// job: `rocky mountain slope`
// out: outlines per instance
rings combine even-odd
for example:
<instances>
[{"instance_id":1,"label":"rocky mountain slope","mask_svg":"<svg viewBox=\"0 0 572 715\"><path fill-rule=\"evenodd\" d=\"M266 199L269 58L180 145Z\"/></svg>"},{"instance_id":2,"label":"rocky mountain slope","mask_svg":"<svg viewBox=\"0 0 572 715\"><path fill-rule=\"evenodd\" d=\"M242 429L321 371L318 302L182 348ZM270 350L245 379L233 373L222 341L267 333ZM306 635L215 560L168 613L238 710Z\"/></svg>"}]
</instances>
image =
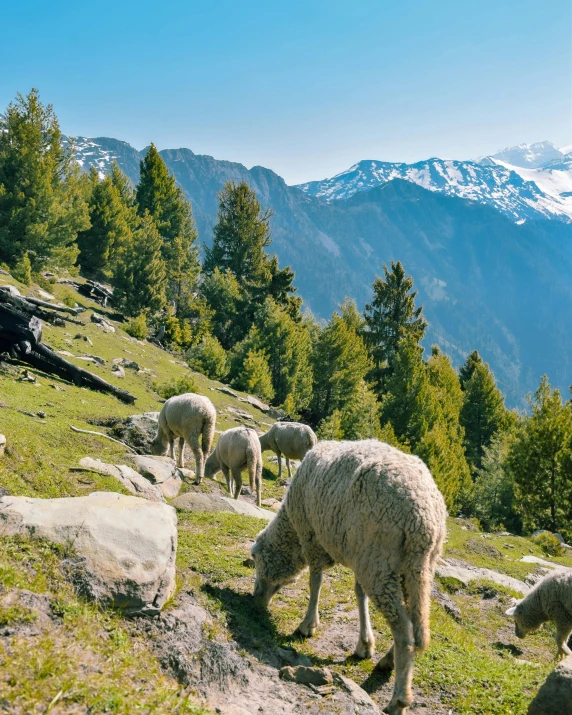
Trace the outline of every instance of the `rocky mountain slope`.
<instances>
[{"instance_id":1,"label":"rocky mountain slope","mask_svg":"<svg viewBox=\"0 0 572 715\"><path fill-rule=\"evenodd\" d=\"M294 632L305 611L308 595L307 575L282 590L265 612L252 601L253 573L248 557L250 545L266 521L242 514L187 511L188 497L224 493L221 483L208 480L194 488L191 475L182 484L183 497L167 501L177 509L176 591L159 616L132 619L93 603L79 593L70 566L82 565L74 549L82 547L81 539L65 544L0 532L0 708L9 713L50 712L59 715L140 712L239 715L261 712L270 715L328 712L343 715L376 715L389 700L394 678L374 670L375 661L357 661L349 656L356 643L358 618L351 572L338 566L326 574L321 601L321 625L313 639L301 640ZM471 520L450 518L443 562L439 566L431 614L432 644L415 665L413 715L522 715L552 668L555 647L549 626L520 642L504 613L514 596L518 597L551 568L572 567L572 556L547 558L534 541L505 534L482 534ZM117 385L124 385L138 398L135 406L126 406L111 395L90 391L30 369L34 381L21 380L21 367L11 362L0 366L0 429L7 437L6 452L0 456L0 492L45 499L83 497L96 492L124 494L126 490L119 478L78 467L81 459L88 455L112 464L124 464L132 459L123 445L98 436L71 431L69 425L133 440L133 434L115 429L133 414L158 410L161 405L154 383L177 380L189 374L181 360L152 344L129 338L110 314L111 333L88 320L91 312L102 308L75 293L76 302L85 305L84 326L46 327L43 339L54 348L74 354L69 359L85 366L85 352L103 359L88 366ZM245 421L262 431L271 419L222 385L193 372L197 391L210 397L218 409L218 431ZM265 458L262 498L283 499L286 484L278 482L276 463ZM310 686L279 677L282 667L321 668L322 680ZM372 608L378 656L388 647L389 628ZM124 378L111 368L115 358L125 358ZM54 293L61 298L72 289L56 284ZM16 284L20 290L37 294L36 289ZM15 281L0 274L0 284Z\"/></svg>"},{"instance_id":2,"label":"rocky mountain slope","mask_svg":"<svg viewBox=\"0 0 572 715\"><path fill-rule=\"evenodd\" d=\"M275 173L260 166L248 170L244 165L195 154L187 148L160 152L192 204L201 240L209 245L217 209L217 193L227 180L245 181L255 189L264 205L275 211L272 219L273 247L283 264L290 264L296 270L296 284L306 304L318 317L327 318L345 296L355 297L361 307L369 299L372 280L382 272L382 264L399 259L414 277L430 326L427 344L438 342L459 364L471 349L479 349L492 366L511 404L522 404L524 394L536 388L540 375L547 372L554 384L568 390L572 343L567 326L572 294L572 227L566 221L564 198L550 205L560 207L554 221L517 219L522 214L539 216L538 206L550 204L553 198L506 166L435 160L418 167L417 179L443 190L433 190L398 177L388 181L397 165L383 165L368 190L347 190L344 197L330 200L288 185ZM138 162L143 154L117 139L77 139L76 153L83 167L92 165L105 172L114 157L133 182L138 181ZM506 209L470 199L490 180L491 196L498 194Z\"/></svg>"}]
</instances>

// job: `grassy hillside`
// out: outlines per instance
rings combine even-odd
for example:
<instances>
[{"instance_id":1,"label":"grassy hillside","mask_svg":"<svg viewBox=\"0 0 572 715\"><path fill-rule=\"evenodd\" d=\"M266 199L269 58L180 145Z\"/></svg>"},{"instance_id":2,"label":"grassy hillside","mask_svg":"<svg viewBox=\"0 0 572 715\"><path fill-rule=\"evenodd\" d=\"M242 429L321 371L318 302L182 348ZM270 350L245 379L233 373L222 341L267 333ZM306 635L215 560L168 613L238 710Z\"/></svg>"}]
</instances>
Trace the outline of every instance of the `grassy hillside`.
<instances>
[{"instance_id":1,"label":"grassy hillside","mask_svg":"<svg viewBox=\"0 0 572 715\"><path fill-rule=\"evenodd\" d=\"M76 596L60 570L61 549L43 542L6 538L0 539L0 711L6 702L7 712L98 713L109 712L200 713L195 697L162 672L146 640L118 615L100 611ZM6 435L9 449L0 460L0 485L12 493L40 497L77 496L100 490L123 490L113 478L71 470L84 455L115 463L125 461L125 448L106 439L72 432L69 425L106 432L103 420L160 409L161 403L152 383L178 379L190 373L178 358L150 344L129 338L117 325L116 333L105 333L89 319L91 309L102 310L78 295L77 302L89 309L79 316L86 326L44 327L44 341L55 349L103 357L105 366L77 362L137 396L136 405L127 407L112 396L77 387L36 371L37 383L19 382L21 367L11 364L0 371L0 432ZM277 595L268 612L257 611L251 598L254 573L244 562L252 539L264 524L256 519L230 514L179 514L178 589L191 590L212 615L212 638L236 641L244 655L271 663L279 646L295 647L318 665L323 664L356 680L381 704L388 702L393 682L373 670L373 663L348 660L357 638L357 614L351 573L336 566L326 577L321 606L322 623L316 636L304 642L292 635L302 618L308 596L307 575ZM449 579L441 584L462 612L459 623L434 602L432 609L432 646L417 662L414 683L416 704L411 712L441 714L517 715L525 712L529 702L553 665L555 647L549 627L520 642L504 614L513 593L489 582L474 582L468 587ZM445 556L523 579L537 567L519 560L525 555L544 556L537 546L525 538L481 534L471 522L451 518ZM272 421L256 409L216 389L221 385L193 372L198 391L213 400L218 412L217 429L222 431L239 423L228 408L246 409L264 430ZM285 487L276 480L276 465L265 459L263 498L282 498ZM372 614L377 636L377 652L380 656L389 643L389 631L380 615ZM124 380L111 373L112 358L124 357L137 362L141 370L126 369ZM14 589L25 589L32 594L13 601ZM56 297L71 289L56 284ZM18 284L7 276L0 275L0 283ZM572 567L572 556L557 560ZM92 345L74 336L88 336ZM35 291L19 285L21 292Z\"/></svg>"}]
</instances>

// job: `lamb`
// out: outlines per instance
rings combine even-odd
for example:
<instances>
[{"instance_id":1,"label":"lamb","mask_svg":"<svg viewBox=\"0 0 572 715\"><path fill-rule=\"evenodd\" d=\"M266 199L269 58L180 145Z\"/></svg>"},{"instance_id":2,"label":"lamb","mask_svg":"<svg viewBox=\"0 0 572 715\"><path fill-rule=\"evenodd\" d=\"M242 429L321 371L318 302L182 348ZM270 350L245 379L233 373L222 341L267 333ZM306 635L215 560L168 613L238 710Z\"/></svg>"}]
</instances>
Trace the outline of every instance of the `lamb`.
<instances>
[{"instance_id":1,"label":"lamb","mask_svg":"<svg viewBox=\"0 0 572 715\"><path fill-rule=\"evenodd\" d=\"M242 472L246 467L249 473L251 490L256 490L257 500L257 505L261 507L262 465L262 455L258 435L254 429L242 426L227 430L220 436L215 449L206 460L205 467L205 477L213 477L219 470L223 471L226 480L229 493L234 494L234 498L238 500L242 485Z\"/></svg>"},{"instance_id":2,"label":"lamb","mask_svg":"<svg viewBox=\"0 0 572 715\"><path fill-rule=\"evenodd\" d=\"M312 429L308 426L300 423L290 422L276 422L269 431L260 437L260 443L262 451L273 450L278 458L278 479L281 479L282 465L282 453L285 457L289 477L292 477L289 459L303 459L307 452L317 444L317 438Z\"/></svg>"},{"instance_id":3,"label":"lamb","mask_svg":"<svg viewBox=\"0 0 572 715\"><path fill-rule=\"evenodd\" d=\"M177 462L177 467L184 468L184 445L186 440L195 456L196 470L195 484L200 484L202 479L204 462L210 450L214 436L216 417L216 411L214 406L208 398L194 393L186 393L181 395L171 397L164 404L159 416L159 427L157 435L151 444L151 452L155 455L164 455L169 447L169 456L174 459L174 443L175 437L179 437L179 452Z\"/></svg>"},{"instance_id":4,"label":"lamb","mask_svg":"<svg viewBox=\"0 0 572 715\"><path fill-rule=\"evenodd\" d=\"M360 633L354 655L360 658L372 658L375 644L368 611L368 597L385 617L393 633L393 645L378 664L379 669L396 669L394 692L386 712L394 715L403 713L413 700L411 686L415 651L422 652L428 645L430 636L429 625L430 594L435 568L446 535L446 507L442 496L425 464L418 458L375 440L350 442L322 441L307 454L294 477L278 514L265 530L259 534L251 551L256 569L254 595L265 607L283 585L295 581L299 573L309 565L310 597L307 613L297 631L304 636L312 636L319 624L318 604L323 570L339 563L353 570L359 611Z\"/></svg>"},{"instance_id":5,"label":"lamb","mask_svg":"<svg viewBox=\"0 0 572 715\"><path fill-rule=\"evenodd\" d=\"M564 657L572 654L572 650L567 646L567 641L572 631L572 570L564 571L559 570L548 575L537 584L522 600L506 611L506 615L514 617L516 637L523 639L528 633L536 631L544 622L551 621L555 622L556 626L557 659Z\"/></svg>"}]
</instances>

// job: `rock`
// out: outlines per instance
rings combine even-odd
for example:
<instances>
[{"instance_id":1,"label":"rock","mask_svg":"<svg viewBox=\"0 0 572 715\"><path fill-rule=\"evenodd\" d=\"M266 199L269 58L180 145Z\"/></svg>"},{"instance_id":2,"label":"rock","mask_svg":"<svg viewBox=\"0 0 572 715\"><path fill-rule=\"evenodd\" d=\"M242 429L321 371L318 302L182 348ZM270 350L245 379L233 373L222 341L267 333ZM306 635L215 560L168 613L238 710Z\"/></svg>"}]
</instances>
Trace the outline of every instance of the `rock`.
<instances>
[{"instance_id":1,"label":"rock","mask_svg":"<svg viewBox=\"0 0 572 715\"><path fill-rule=\"evenodd\" d=\"M18 379L23 382L37 383L37 380L36 376L31 373L26 369L22 373Z\"/></svg>"},{"instance_id":2,"label":"rock","mask_svg":"<svg viewBox=\"0 0 572 715\"><path fill-rule=\"evenodd\" d=\"M125 376L125 372L123 367L119 365L112 365L111 369L115 376L119 378L124 378Z\"/></svg>"},{"instance_id":3,"label":"rock","mask_svg":"<svg viewBox=\"0 0 572 715\"><path fill-rule=\"evenodd\" d=\"M104 605L110 605L119 609L126 615L158 613L175 589L175 562L177 542L177 522L175 510L168 505L110 492L95 492L86 497L47 499L8 496L0 498L0 531L8 536L20 533L43 537L51 541L68 545L76 556L66 560L66 569L70 578L80 593Z\"/></svg>"},{"instance_id":4,"label":"rock","mask_svg":"<svg viewBox=\"0 0 572 715\"><path fill-rule=\"evenodd\" d=\"M151 450L151 443L154 439L158 430L158 422L159 412L145 412L147 413L133 415L115 424L112 429L112 435L118 439L132 446L135 450L141 454L149 454Z\"/></svg>"},{"instance_id":5,"label":"rock","mask_svg":"<svg viewBox=\"0 0 572 715\"><path fill-rule=\"evenodd\" d=\"M356 706L355 715L379 712L377 705L372 700L366 691L349 678L337 673L333 674L334 683L350 695Z\"/></svg>"},{"instance_id":6,"label":"rock","mask_svg":"<svg viewBox=\"0 0 572 715\"><path fill-rule=\"evenodd\" d=\"M116 331L115 327L101 316L94 312L91 316L91 321L100 327L106 332L110 332L114 333Z\"/></svg>"},{"instance_id":7,"label":"rock","mask_svg":"<svg viewBox=\"0 0 572 715\"><path fill-rule=\"evenodd\" d=\"M227 409L228 412L237 417L248 420L255 421L254 417L244 410L237 408L228 406Z\"/></svg>"},{"instance_id":8,"label":"rock","mask_svg":"<svg viewBox=\"0 0 572 715\"><path fill-rule=\"evenodd\" d=\"M333 683L333 678L332 674L327 668L321 667L312 667L301 665L297 666L286 666L280 669L280 677L284 680L298 684L320 686L331 684Z\"/></svg>"},{"instance_id":9,"label":"rock","mask_svg":"<svg viewBox=\"0 0 572 715\"><path fill-rule=\"evenodd\" d=\"M528 708L528 715L572 715L572 656L567 656L560 663L551 673Z\"/></svg>"},{"instance_id":10,"label":"rock","mask_svg":"<svg viewBox=\"0 0 572 715\"><path fill-rule=\"evenodd\" d=\"M195 512L232 512L270 521L275 517L275 513L266 509L262 509L243 500L236 500L223 496L212 494L207 494L200 492L191 491L184 494L173 500L172 506L182 511Z\"/></svg>"},{"instance_id":11,"label":"rock","mask_svg":"<svg viewBox=\"0 0 572 715\"><path fill-rule=\"evenodd\" d=\"M271 508L275 505L280 503L277 499L273 498L269 498L261 501L261 505L265 507L269 507Z\"/></svg>"},{"instance_id":12,"label":"rock","mask_svg":"<svg viewBox=\"0 0 572 715\"><path fill-rule=\"evenodd\" d=\"M115 465L107 464L99 460L88 457L84 457L78 462L81 469L116 478L119 482L133 494L152 501L164 501L163 494L160 486L151 484L147 479L127 465Z\"/></svg>"},{"instance_id":13,"label":"rock","mask_svg":"<svg viewBox=\"0 0 572 715\"><path fill-rule=\"evenodd\" d=\"M101 365L105 365L107 361L103 358L99 356L95 355L87 355L84 357L88 358Z\"/></svg>"},{"instance_id":14,"label":"rock","mask_svg":"<svg viewBox=\"0 0 572 715\"><path fill-rule=\"evenodd\" d=\"M437 564L436 573L440 578L454 578L466 585L475 580L489 580L502 586L510 588L523 594L529 593L529 586L523 582L515 578L502 574L490 569L475 567L470 564L460 560L451 558L447 560L443 559Z\"/></svg>"},{"instance_id":15,"label":"rock","mask_svg":"<svg viewBox=\"0 0 572 715\"><path fill-rule=\"evenodd\" d=\"M270 406L263 402L259 399L253 396L248 395L246 398L239 398L240 401L247 403L254 407L255 407L264 413L266 413L270 410Z\"/></svg>"},{"instance_id":16,"label":"rock","mask_svg":"<svg viewBox=\"0 0 572 715\"><path fill-rule=\"evenodd\" d=\"M88 345L92 346L93 344L91 340L88 336L79 333L74 336L75 341L76 340L82 340L88 343Z\"/></svg>"},{"instance_id":17,"label":"rock","mask_svg":"<svg viewBox=\"0 0 572 715\"><path fill-rule=\"evenodd\" d=\"M132 369L136 371L140 371L140 368L137 362L122 357L120 358L114 358L112 361L113 365L122 366L123 368Z\"/></svg>"},{"instance_id":18,"label":"rock","mask_svg":"<svg viewBox=\"0 0 572 715\"><path fill-rule=\"evenodd\" d=\"M39 417L43 419L44 419L47 417L47 413L44 411L39 411L35 414Z\"/></svg>"},{"instance_id":19,"label":"rock","mask_svg":"<svg viewBox=\"0 0 572 715\"><path fill-rule=\"evenodd\" d=\"M153 483L162 483L175 476L177 469L172 459L168 457L141 455L134 455L133 462L137 471Z\"/></svg>"},{"instance_id":20,"label":"rock","mask_svg":"<svg viewBox=\"0 0 572 715\"><path fill-rule=\"evenodd\" d=\"M551 562L533 555L524 555L520 560L526 563L534 563L551 570L562 571L571 571L570 567L565 566L557 563Z\"/></svg>"},{"instance_id":21,"label":"rock","mask_svg":"<svg viewBox=\"0 0 572 715\"><path fill-rule=\"evenodd\" d=\"M57 350L56 353L62 356L66 357L70 357L75 358L76 356L72 353L68 351L64 350Z\"/></svg>"},{"instance_id":22,"label":"rock","mask_svg":"<svg viewBox=\"0 0 572 715\"><path fill-rule=\"evenodd\" d=\"M11 285L5 285L0 287L0 290L6 292L12 296L16 297L21 296L20 292L15 286Z\"/></svg>"},{"instance_id":23,"label":"rock","mask_svg":"<svg viewBox=\"0 0 572 715\"><path fill-rule=\"evenodd\" d=\"M0 456L4 456L7 441L5 435L1 434L0 435Z\"/></svg>"},{"instance_id":24,"label":"rock","mask_svg":"<svg viewBox=\"0 0 572 715\"><path fill-rule=\"evenodd\" d=\"M306 656L293 649L289 648L278 647L276 651L277 655L290 666L301 666L312 667L312 661Z\"/></svg>"},{"instance_id":25,"label":"rock","mask_svg":"<svg viewBox=\"0 0 572 715\"><path fill-rule=\"evenodd\" d=\"M441 590L435 582L433 582L431 592L431 597L444 608L444 610L456 620L461 622L462 618L461 611L449 595Z\"/></svg>"},{"instance_id":26,"label":"rock","mask_svg":"<svg viewBox=\"0 0 572 715\"><path fill-rule=\"evenodd\" d=\"M238 394L227 386L224 386L220 387L214 388L224 394L237 398Z\"/></svg>"}]
</instances>

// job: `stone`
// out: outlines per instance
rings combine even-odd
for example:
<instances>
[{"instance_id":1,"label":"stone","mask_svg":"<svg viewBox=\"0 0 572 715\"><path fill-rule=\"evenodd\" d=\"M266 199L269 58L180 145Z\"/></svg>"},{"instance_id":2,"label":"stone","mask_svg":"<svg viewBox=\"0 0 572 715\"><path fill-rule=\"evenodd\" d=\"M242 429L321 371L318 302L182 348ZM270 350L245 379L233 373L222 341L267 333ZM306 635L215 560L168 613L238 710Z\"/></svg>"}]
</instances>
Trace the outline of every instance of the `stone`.
<instances>
[{"instance_id":1,"label":"stone","mask_svg":"<svg viewBox=\"0 0 572 715\"><path fill-rule=\"evenodd\" d=\"M195 512L232 512L265 520L270 522L275 516L275 512L260 508L243 500L236 500L223 496L212 494L206 494L201 492L191 491L177 497L171 502L172 506L182 511Z\"/></svg>"},{"instance_id":2,"label":"stone","mask_svg":"<svg viewBox=\"0 0 572 715\"><path fill-rule=\"evenodd\" d=\"M457 621L461 621L462 619L461 613L459 608L448 594L442 591L435 582L432 582L431 597L444 608L445 611Z\"/></svg>"},{"instance_id":3,"label":"stone","mask_svg":"<svg viewBox=\"0 0 572 715\"><path fill-rule=\"evenodd\" d=\"M115 377L121 378L125 378L125 372L123 367L119 365L113 365L111 368L112 372L114 373Z\"/></svg>"},{"instance_id":4,"label":"stone","mask_svg":"<svg viewBox=\"0 0 572 715\"><path fill-rule=\"evenodd\" d=\"M524 555L520 560L526 563L533 563L548 569L556 571L571 571L570 567L565 566L557 563L548 561L539 557L532 555Z\"/></svg>"},{"instance_id":5,"label":"stone","mask_svg":"<svg viewBox=\"0 0 572 715\"><path fill-rule=\"evenodd\" d=\"M235 391L230 388L226 386L225 386L214 388L224 394L237 398L239 396L238 395Z\"/></svg>"},{"instance_id":6,"label":"stone","mask_svg":"<svg viewBox=\"0 0 572 715\"><path fill-rule=\"evenodd\" d=\"M112 435L118 439L132 446L135 450L141 454L149 454L151 450L151 443L157 435L159 412L148 412L141 414L136 414L116 423L112 429Z\"/></svg>"},{"instance_id":7,"label":"stone","mask_svg":"<svg viewBox=\"0 0 572 715\"><path fill-rule=\"evenodd\" d=\"M164 501L163 494L160 486L151 484L147 479L130 467L126 465L113 465L105 463L99 460L88 457L84 457L79 462L79 467L84 470L116 478L121 484L133 494L152 501Z\"/></svg>"},{"instance_id":8,"label":"stone","mask_svg":"<svg viewBox=\"0 0 572 715\"><path fill-rule=\"evenodd\" d=\"M68 576L81 594L104 605L114 606L126 615L156 615L175 590L175 563L177 543L177 521L175 509L165 504L110 492L94 492L88 496L51 499L5 496L0 499L0 530L4 535L26 534L42 537L54 542L67 545L75 553L65 563Z\"/></svg>"},{"instance_id":9,"label":"stone","mask_svg":"<svg viewBox=\"0 0 572 715\"><path fill-rule=\"evenodd\" d=\"M6 446L7 441L5 435L1 434L0 435L0 456L3 456L5 452Z\"/></svg>"},{"instance_id":10,"label":"stone","mask_svg":"<svg viewBox=\"0 0 572 715\"><path fill-rule=\"evenodd\" d=\"M261 504L263 507L267 507L271 508L275 505L280 503L277 499L273 498L267 498L269 499L265 499L261 500Z\"/></svg>"},{"instance_id":11,"label":"stone","mask_svg":"<svg viewBox=\"0 0 572 715\"><path fill-rule=\"evenodd\" d=\"M300 666L312 667L312 661L305 655L297 652L296 650L289 648L278 647L276 651L277 655L290 666Z\"/></svg>"},{"instance_id":12,"label":"stone","mask_svg":"<svg viewBox=\"0 0 572 715\"><path fill-rule=\"evenodd\" d=\"M443 559L437 564L436 573L440 578L454 578L466 585L475 580L488 580L505 587L510 588L523 594L527 594L530 589L528 585L517 579L500 573L490 569L476 567L463 561L456 559Z\"/></svg>"},{"instance_id":13,"label":"stone","mask_svg":"<svg viewBox=\"0 0 572 715\"><path fill-rule=\"evenodd\" d=\"M122 357L120 358L114 358L112 361L113 365L122 366L123 368L132 369L136 371L140 371L140 368L137 362Z\"/></svg>"},{"instance_id":14,"label":"stone","mask_svg":"<svg viewBox=\"0 0 572 715\"><path fill-rule=\"evenodd\" d=\"M228 412L237 417L248 420L255 421L253 416L244 410L238 408L230 407L230 406L226 408Z\"/></svg>"},{"instance_id":15,"label":"stone","mask_svg":"<svg viewBox=\"0 0 572 715\"><path fill-rule=\"evenodd\" d=\"M101 365L105 365L107 361L103 358L99 356L95 355L86 355L85 357L89 358L97 363Z\"/></svg>"},{"instance_id":16,"label":"stone","mask_svg":"<svg viewBox=\"0 0 572 715\"><path fill-rule=\"evenodd\" d=\"M528 715L572 715L572 656L566 656L550 674L545 682L541 687L533 701L529 704Z\"/></svg>"},{"instance_id":17,"label":"stone","mask_svg":"<svg viewBox=\"0 0 572 715\"><path fill-rule=\"evenodd\" d=\"M333 683L333 677L331 671L323 667L312 667L300 665L298 666L286 666L280 669L280 677L284 680L298 684L320 686L331 684Z\"/></svg>"},{"instance_id":18,"label":"stone","mask_svg":"<svg viewBox=\"0 0 572 715\"><path fill-rule=\"evenodd\" d=\"M249 404L254 407L265 413L266 413L270 410L270 406L263 402L259 399L253 396L248 395L247 397L239 397L239 401Z\"/></svg>"},{"instance_id":19,"label":"stone","mask_svg":"<svg viewBox=\"0 0 572 715\"><path fill-rule=\"evenodd\" d=\"M62 356L66 357L70 357L75 358L76 356L72 353L68 351L64 350L57 350L56 353Z\"/></svg>"},{"instance_id":20,"label":"stone","mask_svg":"<svg viewBox=\"0 0 572 715\"><path fill-rule=\"evenodd\" d=\"M160 484L175 476L177 469L172 459L168 457L141 455L134 455L132 459L137 471L152 482Z\"/></svg>"},{"instance_id":21,"label":"stone","mask_svg":"<svg viewBox=\"0 0 572 715\"><path fill-rule=\"evenodd\" d=\"M349 678L337 673L333 673L333 679L335 684L350 695L355 704L355 711L356 715L375 712L379 712L378 708L366 691Z\"/></svg>"},{"instance_id":22,"label":"stone","mask_svg":"<svg viewBox=\"0 0 572 715\"><path fill-rule=\"evenodd\" d=\"M113 325L98 314L94 312L91 316L91 321L100 327L106 332L110 332L115 333L116 329Z\"/></svg>"},{"instance_id":23,"label":"stone","mask_svg":"<svg viewBox=\"0 0 572 715\"><path fill-rule=\"evenodd\" d=\"M15 286L11 285L4 285L0 287L0 290L2 290L15 297L21 296L20 292Z\"/></svg>"}]
</instances>

